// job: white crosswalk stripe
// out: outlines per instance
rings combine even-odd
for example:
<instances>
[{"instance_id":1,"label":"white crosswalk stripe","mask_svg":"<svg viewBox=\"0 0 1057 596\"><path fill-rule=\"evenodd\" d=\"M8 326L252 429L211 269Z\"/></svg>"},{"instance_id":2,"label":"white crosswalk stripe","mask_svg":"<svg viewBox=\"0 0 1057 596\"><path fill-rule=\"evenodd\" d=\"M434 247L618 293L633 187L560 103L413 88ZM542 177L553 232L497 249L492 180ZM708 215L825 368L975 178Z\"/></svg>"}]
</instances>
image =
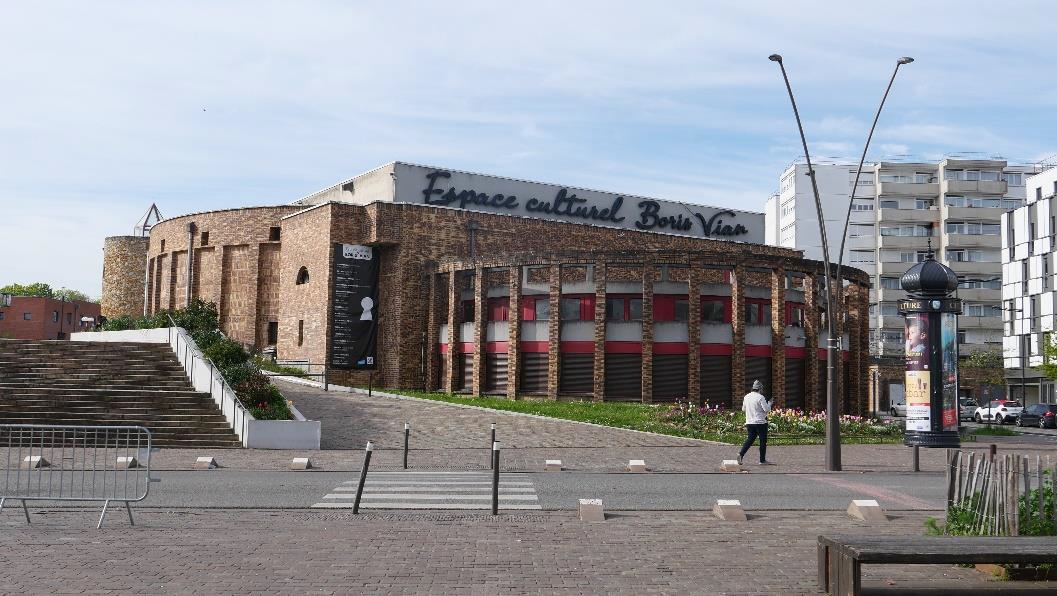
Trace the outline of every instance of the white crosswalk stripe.
<instances>
[{"instance_id":1,"label":"white crosswalk stripe","mask_svg":"<svg viewBox=\"0 0 1057 596\"><path fill-rule=\"evenodd\" d=\"M488 472L375 472L368 473L360 503L360 509L482 509L487 510L491 508L492 474ZM499 486L499 508L504 510L519 509L541 510L531 477L524 474L501 474ZM317 508L353 508L358 480L349 480L335 488L312 507Z\"/></svg>"}]
</instances>

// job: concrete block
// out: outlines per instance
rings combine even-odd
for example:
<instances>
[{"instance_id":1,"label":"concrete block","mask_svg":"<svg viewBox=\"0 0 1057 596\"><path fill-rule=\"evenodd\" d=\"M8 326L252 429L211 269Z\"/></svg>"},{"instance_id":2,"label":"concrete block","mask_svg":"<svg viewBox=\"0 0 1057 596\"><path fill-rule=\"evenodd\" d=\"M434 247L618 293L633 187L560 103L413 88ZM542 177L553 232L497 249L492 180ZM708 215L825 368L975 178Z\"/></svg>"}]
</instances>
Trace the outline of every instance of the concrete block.
<instances>
[{"instance_id":1,"label":"concrete block","mask_svg":"<svg viewBox=\"0 0 1057 596\"><path fill-rule=\"evenodd\" d=\"M139 462L135 456L118 456L116 463L116 468L120 469L139 468Z\"/></svg>"},{"instance_id":2,"label":"concrete block","mask_svg":"<svg viewBox=\"0 0 1057 596\"><path fill-rule=\"evenodd\" d=\"M26 456L20 465L21 468L26 469L37 469L45 467L50 467L50 463L41 456Z\"/></svg>"},{"instance_id":3,"label":"concrete block","mask_svg":"<svg viewBox=\"0 0 1057 596\"><path fill-rule=\"evenodd\" d=\"M882 522L887 521L887 516L881 508L876 500L853 500L847 510L848 515L857 520L869 522Z\"/></svg>"},{"instance_id":4,"label":"concrete block","mask_svg":"<svg viewBox=\"0 0 1057 596\"><path fill-rule=\"evenodd\" d=\"M551 460L547 459L549 460L545 460L545 471L550 472L558 472L562 471L562 460Z\"/></svg>"},{"instance_id":5,"label":"concrete block","mask_svg":"<svg viewBox=\"0 0 1057 596\"><path fill-rule=\"evenodd\" d=\"M713 512L716 517L722 520L731 521L746 521L747 518L739 500L727 500L719 499L713 507Z\"/></svg>"},{"instance_id":6,"label":"concrete block","mask_svg":"<svg viewBox=\"0 0 1057 596\"><path fill-rule=\"evenodd\" d=\"M580 499L578 510L580 520L588 522L601 522L605 521L605 517L603 507L602 499Z\"/></svg>"},{"instance_id":7,"label":"concrete block","mask_svg":"<svg viewBox=\"0 0 1057 596\"><path fill-rule=\"evenodd\" d=\"M194 465L194 469L213 469L218 467L216 460L210 456L201 456L203 457L198 457Z\"/></svg>"},{"instance_id":8,"label":"concrete block","mask_svg":"<svg viewBox=\"0 0 1057 596\"><path fill-rule=\"evenodd\" d=\"M301 458L293 458L289 468L292 470L304 470L313 469L314 467L310 459L306 457Z\"/></svg>"},{"instance_id":9,"label":"concrete block","mask_svg":"<svg viewBox=\"0 0 1057 596\"><path fill-rule=\"evenodd\" d=\"M629 460L627 467L628 471L637 473L646 472L647 470L644 460Z\"/></svg>"},{"instance_id":10,"label":"concrete block","mask_svg":"<svg viewBox=\"0 0 1057 596\"><path fill-rule=\"evenodd\" d=\"M732 459L728 459L726 460L722 460L721 466L721 470L727 472L741 472L743 469L742 465L737 462L739 461Z\"/></svg>"}]
</instances>

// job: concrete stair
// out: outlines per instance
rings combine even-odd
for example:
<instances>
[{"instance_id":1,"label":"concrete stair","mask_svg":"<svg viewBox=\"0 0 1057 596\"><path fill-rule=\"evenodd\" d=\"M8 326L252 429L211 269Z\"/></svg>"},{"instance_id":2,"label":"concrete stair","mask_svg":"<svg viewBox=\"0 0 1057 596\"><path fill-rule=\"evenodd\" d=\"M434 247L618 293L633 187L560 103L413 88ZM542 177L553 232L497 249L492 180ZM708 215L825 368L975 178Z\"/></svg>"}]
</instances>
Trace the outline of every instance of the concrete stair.
<instances>
[{"instance_id":1,"label":"concrete stair","mask_svg":"<svg viewBox=\"0 0 1057 596\"><path fill-rule=\"evenodd\" d=\"M195 391L186 378L182 367L168 345L105 342L34 341L0 339L0 424L117 425L141 425L151 430L155 446L191 448L204 447L241 447L240 442L209 394Z\"/></svg>"}]
</instances>

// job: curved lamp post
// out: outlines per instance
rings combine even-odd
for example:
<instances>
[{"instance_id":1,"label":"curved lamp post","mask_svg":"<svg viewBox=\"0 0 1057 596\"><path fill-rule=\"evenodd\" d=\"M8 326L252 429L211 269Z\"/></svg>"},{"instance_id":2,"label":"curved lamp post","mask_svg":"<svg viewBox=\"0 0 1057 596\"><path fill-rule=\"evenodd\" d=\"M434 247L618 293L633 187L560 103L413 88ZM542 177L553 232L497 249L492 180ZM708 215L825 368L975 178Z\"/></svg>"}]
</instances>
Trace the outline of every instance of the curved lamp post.
<instances>
[{"instance_id":1,"label":"curved lamp post","mask_svg":"<svg viewBox=\"0 0 1057 596\"><path fill-rule=\"evenodd\" d=\"M814 171L811 162L805 135L793 92L784 66L782 55L772 54L767 59L777 63L780 67L794 113L803 147L814 198L819 226L825 272L825 301L827 334L826 437L826 468L829 472L842 470L840 442L839 401L836 389L837 383L836 374L839 342L835 335L836 327L836 309L833 303L834 294L833 279L830 264L828 241L822 207ZM841 287L841 272L846 234L856 187L863 163L881 111L900 66L913 62L913 58L905 57L899 59L876 114L861 159L851 194L844 230L841 239L841 248L836 271L837 287Z\"/></svg>"}]
</instances>

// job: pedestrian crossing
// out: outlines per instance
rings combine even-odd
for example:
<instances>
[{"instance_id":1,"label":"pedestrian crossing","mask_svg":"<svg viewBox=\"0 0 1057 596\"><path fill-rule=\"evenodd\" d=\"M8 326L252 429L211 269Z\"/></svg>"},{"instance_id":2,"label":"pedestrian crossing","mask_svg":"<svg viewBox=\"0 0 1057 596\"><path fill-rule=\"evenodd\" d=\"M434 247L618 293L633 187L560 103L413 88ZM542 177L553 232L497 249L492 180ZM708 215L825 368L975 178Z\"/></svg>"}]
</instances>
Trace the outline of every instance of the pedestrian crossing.
<instances>
[{"instance_id":1,"label":"pedestrian crossing","mask_svg":"<svg viewBox=\"0 0 1057 596\"><path fill-rule=\"evenodd\" d=\"M492 495L492 472L368 472L360 504L360 509L415 509L490 510ZM528 474L501 474L499 486L499 508L505 510L541 510L534 484ZM345 481L311 507L316 508L353 508L358 480Z\"/></svg>"}]
</instances>

